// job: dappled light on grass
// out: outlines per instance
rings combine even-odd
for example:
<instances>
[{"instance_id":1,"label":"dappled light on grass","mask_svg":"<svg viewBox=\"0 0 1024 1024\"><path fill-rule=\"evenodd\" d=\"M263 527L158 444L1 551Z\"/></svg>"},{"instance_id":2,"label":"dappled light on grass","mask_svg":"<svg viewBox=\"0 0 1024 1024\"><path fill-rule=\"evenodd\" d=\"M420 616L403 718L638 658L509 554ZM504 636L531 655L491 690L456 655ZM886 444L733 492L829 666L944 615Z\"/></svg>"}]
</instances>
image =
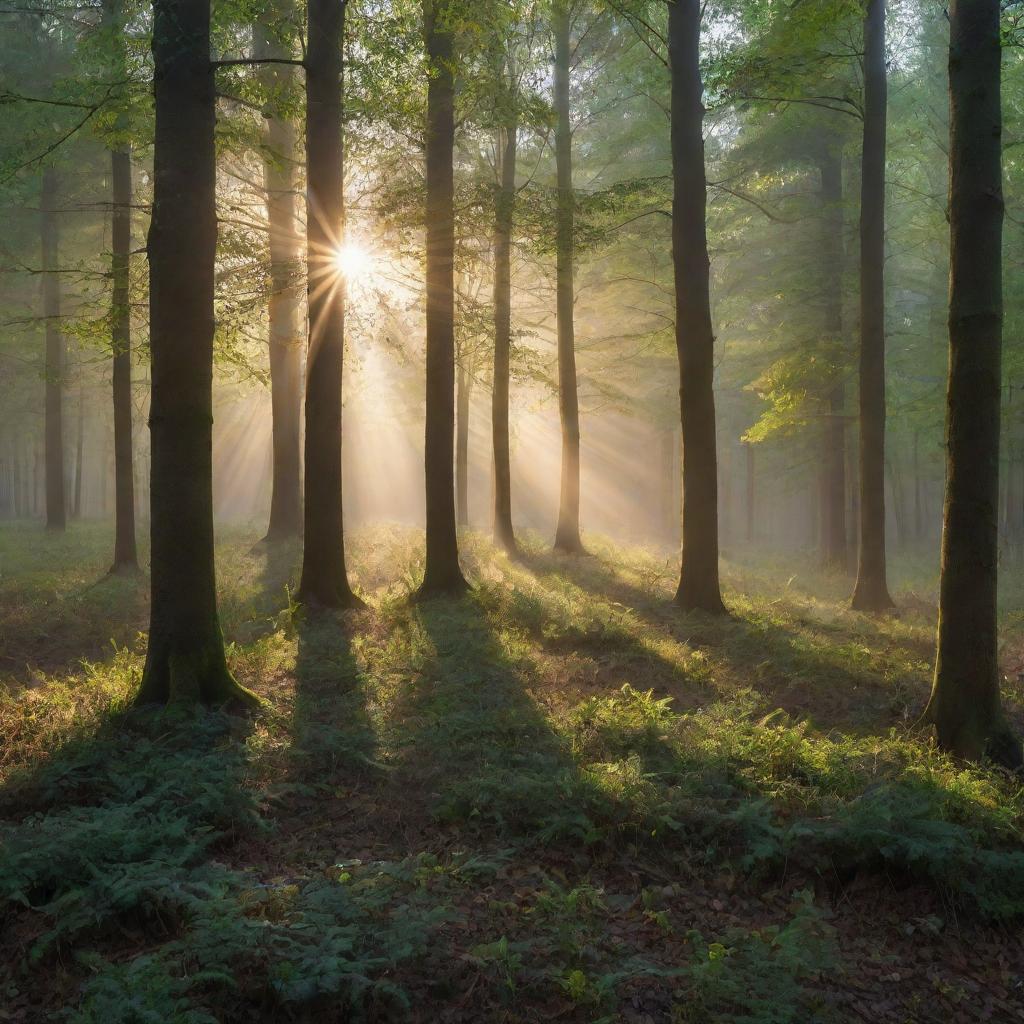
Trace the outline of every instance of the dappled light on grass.
<instances>
[{"instance_id":1,"label":"dappled light on grass","mask_svg":"<svg viewBox=\"0 0 1024 1024\"><path fill-rule=\"evenodd\" d=\"M123 713L141 671L143 645L132 643L83 665L57 663L43 676L9 675L0 713L7 744L0 767L0 811L6 843L0 858L0 894L15 925L6 957L70 957L65 989L23 988L25 1005L63 999L77 1021L113 1020L132 997L160 1017L171 1004L233 1022L271 1005L298 1016L328 1006L388 1022L440 992L465 1001L465 1021L489 1019L511 1006L527 1021L554 1004L573 1022L618 1014L642 991L668 1014L698 1006L708 1019L728 1021L784 1009L788 1020L815 1019L819 972L830 969L839 1000L861 967L845 951L870 949L906 975L908 1000L933 989L906 958L906 926L920 948L950 940L973 963L967 940L946 939L942 921L955 911L963 929L1024 914L1023 802L1020 787L999 772L953 764L905 724L927 690L927 618L865 620L830 598L831 581L807 575L788 587L763 566L728 566L729 620L681 614L671 602L674 562L666 551L617 548L593 536L590 559L554 557L541 536L523 536L524 561L512 563L479 534L466 534L464 561L476 589L460 600L408 601L422 571L422 535L415 529L376 527L354 532L351 573L371 606L361 612L310 614L292 601L298 545L257 545L254 532L224 530L218 557L222 612L232 672L267 701L257 719ZM38 614L52 597L81 591L107 543L103 532L80 527L59 547L21 553L19 600ZM116 580L75 627L77 644L119 622L144 629L146 612ZM958 968L943 965L943 984L957 985ZM197 956L216 971L197 974Z\"/></svg>"}]
</instances>

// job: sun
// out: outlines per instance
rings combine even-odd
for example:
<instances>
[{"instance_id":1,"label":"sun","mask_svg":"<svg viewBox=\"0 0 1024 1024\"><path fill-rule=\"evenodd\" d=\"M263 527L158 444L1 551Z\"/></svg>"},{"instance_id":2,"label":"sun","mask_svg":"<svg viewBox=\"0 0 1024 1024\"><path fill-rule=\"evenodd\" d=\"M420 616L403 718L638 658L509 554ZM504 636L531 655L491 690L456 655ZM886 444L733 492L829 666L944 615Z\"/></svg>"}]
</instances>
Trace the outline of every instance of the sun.
<instances>
[{"instance_id":1,"label":"sun","mask_svg":"<svg viewBox=\"0 0 1024 1024\"><path fill-rule=\"evenodd\" d=\"M356 243L348 242L339 247L334 253L334 263L337 270L348 280L356 280L367 277L372 270L374 259L370 252Z\"/></svg>"}]
</instances>

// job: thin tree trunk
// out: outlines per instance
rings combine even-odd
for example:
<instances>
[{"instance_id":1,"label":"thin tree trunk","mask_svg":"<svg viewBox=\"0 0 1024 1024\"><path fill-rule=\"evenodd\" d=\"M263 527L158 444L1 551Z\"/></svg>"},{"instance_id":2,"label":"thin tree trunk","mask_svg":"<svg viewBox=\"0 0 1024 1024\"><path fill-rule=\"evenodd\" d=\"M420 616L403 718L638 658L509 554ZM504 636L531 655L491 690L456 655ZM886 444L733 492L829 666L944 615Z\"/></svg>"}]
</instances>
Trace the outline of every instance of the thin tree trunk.
<instances>
[{"instance_id":1,"label":"thin tree trunk","mask_svg":"<svg viewBox=\"0 0 1024 1024\"><path fill-rule=\"evenodd\" d=\"M887 91L885 33L885 0L868 0L864 26L864 121L860 228L861 324L860 366L860 538L857 580L852 600L853 609L877 613L893 606L886 579L884 475L885 471L885 306L884 281L885 237L885 176Z\"/></svg>"},{"instance_id":2,"label":"thin tree trunk","mask_svg":"<svg viewBox=\"0 0 1024 1024\"><path fill-rule=\"evenodd\" d=\"M457 371L457 416L456 463L457 525L464 527L469 526L468 493L469 421L471 389L471 377L466 367L459 363Z\"/></svg>"},{"instance_id":3,"label":"thin tree trunk","mask_svg":"<svg viewBox=\"0 0 1024 1024\"><path fill-rule=\"evenodd\" d=\"M268 542L297 536L302 532L301 463L302 364L301 272L301 239L297 208L298 133L293 122L270 106L266 111L263 170L267 200L270 284L268 304L270 377L272 414L272 489L267 538ZM277 100L279 91L292 88L297 68L272 63L259 69L265 89ZM286 60L293 55L263 27L257 24L257 56ZM287 11L278 11L277 16L284 17Z\"/></svg>"},{"instance_id":4,"label":"thin tree trunk","mask_svg":"<svg viewBox=\"0 0 1024 1024\"><path fill-rule=\"evenodd\" d=\"M555 42L554 101L556 116L555 139L557 186L556 297L559 403L562 443L559 510L554 545L556 550L576 554L583 552L580 530L580 426L574 328L574 206L572 159L572 130L570 116L570 62L571 58L569 5L567 0L558 0L553 13Z\"/></svg>"},{"instance_id":5,"label":"thin tree trunk","mask_svg":"<svg viewBox=\"0 0 1024 1024\"><path fill-rule=\"evenodd\" d=\"M841 148L828 139L820 157L821 196L824 209L823 261L825 301L824 330L827 341L834 351L837 365L827 397L827 417L823 433L823 457L822 560L825 567L846 572L849 564L846 515L846 478L845 351L843 329L843 184Z\"/></svg>"},{"instance_id":6,"label":"thin tree trunk","mask_svg":"<svg viewBox=\"0 0 1024 1024\"><path fill-rule=\"evenodd\" d=\"M517 131L514 113L509 122L498 134L499 168L500 179L495 204L494 252L494 299L495 345L492 399L492 428L494 483L494 507L493 526L494 540L510 555L516 555L518 551L512 520L509 407L511 347L511 250L515 195L517 147Z\"/></svg>"},{"instance_id":7,"label":"thin tree trunk","mask_svg":"<svg viewBox=\"0 0 1024 1024\"><path fill-rule=\"evenodd\" d=\"M430 69L427 91L426 182L426 407L425 438L426 528L426 567L419 594L461 593L467 586L459 564L454 485L455 377L454 306L454 95L452 14L444 0L423 0L425 42Z\"/></svg>"},{"instance_id":8,"label":"thin tree trunk","mask_svg":"<svg viewBox=\"0 0 1024 1024\"><path fill-rule=\"evenodd\" d=\"M942 545L937 661L928 715L935 725L939 747L961 758L978 759L986 755L1003 764L1017 768L1024 760L1019 739L1013 734L1002 711L999 684L997 602L999 458L1003 300L1001 283L1003 202L1001 160L1000 0L952 0L950 7L950 202L951 267L949 328L950 352L947 403L947 477Z\"/></svg>"},{"instance_id":9,"label":"thin tree trunk","mask_svg":"<svg viewBox=\"0 0 1024 1024\"><path fill-rule=\"evenodd\" d=\"M921 471L919 447L920 443L920 431L915 430L913 442L914 507L914 537L915 543L920 543L924 535L924 520L923 485Z\"/></svg>"},{"instance_id":10,"label":"thin tree trunk","mask_svg":"<svg viewBox=\"0 0 1024 1024\"><path fill-rule=\"evenodd\" d=\"M63 409L65 362L65 343L60 324L61 308L61 291L58 270L59 235L56 210L57 194L57 171L49 167L43 170L40 202L41 219L42 300L45 325L45 495L46 525L48 529L62 531L66 529L66 504L63 439Z\"/></svg>"},{"instance_id":11,"label":"thin tree trunk","mask_svg":"<svg viewBox=\"0 0 1024 1024\"><path fill-rule=\"evenodd\" d=\"M337 269L336 252L341 243L344 223L343 172L343 46L346 4L337 0L310 0L308 7L308 42L306 60L307 243L308 307L309 333L306 370L304 545L299 598L326 607L356 607L362 603L352 591L347 574L344 540L342 486L342 393L344 341L345 281Z\"/></svg>"},{"instance_id":12,"label":"thin tree trunk","mask_svg":"<svg viewBox=\"0 0 1024 1024\"><path fill-rule=\"evenodd\" d=\"M129 288L129 266L131 246L131 223L132 179L130 150L124 149L111 150L112 192L112 292L111 323L113 352L112 367L112 388L114 427L115 535L112 571L130 571L138 568L136 541L132 406L130 297Z\"/></svg>"},{"instance_id":13,"label":"thin tree trunk","mask_svg":"<svg viewBox=\"0 0 1024 1024\"><path fill-rule=\"evenodd\" d=\"M84 387L80 379L78 390L77 430L72 509L72 517L77 520L82 517L82 498L83 476L85 417ZM79 362L78 372L82 373L81 363Z\"/></svg>"},{"instance_id":14,"label":"thin tree trunk","mask_svg":"<svg viewBox=\"0 0 1024 1024\"><path fill-rule=\"evenodd\" d=\"M214 558L212 471L212 396L214 272L217 241L214 72L210 64L210 0L154 0L153 29L155 136L153 163L153 210L148 242L150 278L151 413L151 621L147 657L137 702L254 703L256 698L237 684L227 668L217 609Z\"/></svg>"},{"instance_id":15,"label":"thin tree trunk","mask_svg":"<svg viewBox=\"0 0 1024 1024\"><path fill-rule=\"evenodd\" d=\"M675 279L675 330L680 372L680 401L683 453L682 490L682 563L676 600L684 609L698 609L717 614L724 613L719 580L716 426L713 386L714 346L710 297L710 270L706 232L706 179L703 134L703 89L699 66L700 35L702 12L701 0L678 0L669 6L668 43L672 95L671 142L673 175L672 250Z\"/></svg>"}]
</instances>

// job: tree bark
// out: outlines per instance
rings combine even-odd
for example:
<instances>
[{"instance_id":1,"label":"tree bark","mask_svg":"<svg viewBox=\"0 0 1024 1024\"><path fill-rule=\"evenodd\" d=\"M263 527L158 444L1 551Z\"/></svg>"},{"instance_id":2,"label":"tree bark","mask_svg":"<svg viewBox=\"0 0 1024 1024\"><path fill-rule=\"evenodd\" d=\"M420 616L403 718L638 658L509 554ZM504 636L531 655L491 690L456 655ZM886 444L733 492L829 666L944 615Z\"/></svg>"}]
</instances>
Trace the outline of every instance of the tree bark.
<instances>
[{"instance_id":1,"label":"tree bark","mask_svg":"<svg viewBox=\"0 0 1024 1024\"><path fill-rule=\"evenodd\" d=\"M212 479L212 392L214 275L217 235L215 199L215 91L210 56L210 0L155 0L153 7L154 108L153 207L148 243L150 270L150 337L152 368L151 413L151 619L147 657L137 703L253 704L257 699L235 682L227 668L216 603Z\"/></svg>"},{"instance_id":2,"label":"tree bark","mask_svg":"<svg viewBox=\"0 0 1024 1024\"><path fill-rule=\"evenodd\" d=\"M460 363L458 369L457 385L458 389L457 399L458 413L456 420L455 451L455 500L456 518L459 526L469 526L469 401L472 388L472 379L466 367Z\"/></svg>"},{"instance_id":3,"label":"tree bark","mask_svg":"<svg viewBox=\"0 0 1024 1024\"><path fill-rule=\"evenodd\" d=\"M838 364L826 399L827 417L823 433L823 491L821 556L824 567L846 572L849 565L846 516L846 478L845 357L843 326L843 185L841 149L828 139L820 158L821 197L824 209L823 261L825 304L823 327L826 339L836 355Z\"/></svg>"},{"instance_id":4,"label":"tree bark","mask_svg":"<svg viewBox=\"0 0 1024 1024\"><path fill-rule=\"evenodd\" d=\"M298 135L295 124L274 109L277 91L292 87L298 69L287 65L271 64L260 68L261 81L272 97L265 112L263 172L267 199L270 287L268 304L270 377L272 414L272 488L267 540L274 541L297 536L302 532L301 427L302 395L301 242L296 198ZM262 26L256 25L257 57L288 59L293 55ZM278 11L279 18L288 12Z\"/></svg>"},{"instance_id":5,"label":"tree bark","mask_svg":"<svg viewBox=\"0 0 1024 1024\"><path fill-rule=\"evenodd\" d=\"M885 520L885 306L884 283L885 238L885 176L887 89L885 35L885 0L867 0L864 28L864 118L860 228L861 330L860 359L860 537L857 580L852 600L853 609L878 613L893 606L886 581Z\"/></svg>"},{"instance_id":6,"label":"tree bark","mask_svg":"<svg viewBox=\"0 0 1024 1024\"><path fill-rule=\"evenodd\" d=\"M126 148L111 150L112 194L112 250L111 261L112 283L111 328L113 352L112 365L112 389L114 429L115 529L115 539L112 571L130 571L138 568L136 541L133 448L129 266L131 246L131 223L132 179L130 151Z\"/></svg>"},{"instance_id":7,"label":"tree bark","mask_svg":"<svg viewBox=\"0 0 1024 1024\"><path fill-rule=\"evenodd\" d=\"M683 608L724 614L719 581L716 427L713 386L714 346L710 297L710 269L706 232L706 179L703 134L703 89L699 64L700 33L702 13L701 0L678 0L669 6L668 47L671 76L671 142L673 177L672 250L675 281L675 331L680 373L680 401L683 455L682 486L682 564L676 600Z\"/></svg>"},{"instance_id":8,"label":"tree bark","mask_svg":"<svg viewBox=\"0 0 1024 1024\"><path fill-rule=\"evenodd\" d=\"M986 755L1003 764L1017 768L1024 760L1019 739L1012 733L1002 711L999 685L997 599L999 458L1003 300L1002 271L1001 66L999 0L952 0L950 7L950 192L949 211L951 246L949 333L950 350L947 398L947 474L942 545L937 662L927 715L934 721L939 747L961 758L978 759Z\"/></svg>"},{"instance_id":9,"label":"tree bark","mask_svg":"<svg viewBox=\"0 0 1024 1024\"><path fill-rule=\"evenodd\" d=\"M556 550L574 554L584 552L580 532L580 426L574 328L574 199L572 161L572 130L570 118L570 63L571 57L569 5L567 0L558 0L553 13L555 42L554 101L556 116L555 139L557 186L556 265L556 301L559 407L562 442L559 510L554 545Z\"/></svg>"},{"instance_id":10,"label":"tree bark","mask_svg":"<svg viewBox=\"0 0 1024 1024\"><path fill-rule=\"evenodd\" d=\"M512 519L509 407L511 350L511 251L515 196L517 145L517 128L514 114L509 123L498 132L499 182L495 204L494 251L494 305L495 343L492 400L492 429L494 480L493 532L495 541L511 556L519 554Z\"/></svg>"},{"instance_id":11,"label":"tree bark","mask_svg":"<svg viewBox=\"0 0 1024 1024\"><path fill-rule=\"evenodd\" d=\"M66 348L60 324L61 310L61 291L58 268L59 233L56 210L58 181L56 169L48 167L43 170L40 201L41 219L42 302L45 327L45 503L46 525L49 530L62 531L66 529L67 514L64 470L63 409Z\"/></svg>"},{"instance_id":12,"label":"tree bark","mask_svg":"<svg viewBox=\"0 0 1024 1024\"><path fill-rule=\"evenodd\" d=\"M426 165L426 363L425 477L426 489L426 567L419 595L458 594L468 588L459 564L454 487L455 378L454 311L454 44L449 10L444 0L423 0L425 44L430 70L427 92Z\"/></svg>"},{"instance_id":13,"label":"tree bark","mask_svg":"<svg viewBox=\"0 0 1024 1024\"><path fill-rule=\"evenodd\" d=\"M82 501L85 419L84 387L80 379L78 390L78 398L75 464L72 505L72 517L77 520L82 517ZM82 373L81 361L79 361L78 372Z\"/></svg>"},{"instance_id":14,"label":"tree bark","mask_svg":"<svg viewBox=\"0 0 1024 1024\"><path fill-rule=\"evenodd\" d=\"M913 466L914 488L914 543L920 543L924 536L924 510L923 487L919 450L920 440L920 431L915 430L913 437Z\"/></svg>"},{"instance_id":15,"label":"tree bark","mask_svg":"<svg viewBox=\"0 0 1024 1024\"><path fill-rule=\"evenodd\" d=\"M343 521L342 456L342 395L344 339L345 282L337 267L336 254L342 240L344 223L343 172L343 46L346 3L341 0L310 0L308 7L308 37L306 61L307 243L307 296L309 331L306 374L304 543L302 572L298 595L301 600L326 607L357 607L362 603L351 590L346 567Z\"/></svg>"}]
</instances>

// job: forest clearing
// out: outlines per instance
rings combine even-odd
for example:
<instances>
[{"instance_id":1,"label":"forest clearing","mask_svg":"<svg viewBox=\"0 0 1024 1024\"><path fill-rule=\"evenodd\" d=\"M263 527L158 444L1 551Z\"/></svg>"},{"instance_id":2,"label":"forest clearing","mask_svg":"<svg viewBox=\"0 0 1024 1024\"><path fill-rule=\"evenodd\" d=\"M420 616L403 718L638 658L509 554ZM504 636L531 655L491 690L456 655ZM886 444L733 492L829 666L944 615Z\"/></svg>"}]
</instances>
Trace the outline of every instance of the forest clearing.
<instances>
[{"instance_id":1,"label":"forest clearing","mask_svg":"<svg viewBox=\"0 0 1024 1024\"><path fill-rule=\"evenodd\" d=\"M156 720L129 709L144 655L145 587L140 578L101 577L110 531L81 526L44 556L24 554L23 528L2 531L4 640L3 659L32 667L3 705L2 818L12 829L1 883L27 905L11 912L2 960L29 959L28 975L7 981L7 1019L20 1020L62 1004L77 1006L74 1020L393 1019L471 1021L1006 1021L1020 1019L1023 955L1014 922L1024 906L1024 796L1019 781L998 769L965 768L938 754L915 723L930 687L935 598L919 565L893 568L901 616L878 619L847 610L845 580L802 565L762 565L752 552L723 568L730 620L673 612L671 554L601 545L585 560L551 554L540 538L525 538L525 562L514 566L482 536L471 537L463 553L476 587L471 597L416 605L407 597L423 548L416 531L380 528L354 534L353 573L368 609L310 620L286 597L298 550L253 547L254 536L235 531L220 547L221 605L231 672L267 703L258 720L169 711ZM1024 619L1006 614L1002 648L1008 712L1024 725Z\"/></svg>"}]
</instances>

